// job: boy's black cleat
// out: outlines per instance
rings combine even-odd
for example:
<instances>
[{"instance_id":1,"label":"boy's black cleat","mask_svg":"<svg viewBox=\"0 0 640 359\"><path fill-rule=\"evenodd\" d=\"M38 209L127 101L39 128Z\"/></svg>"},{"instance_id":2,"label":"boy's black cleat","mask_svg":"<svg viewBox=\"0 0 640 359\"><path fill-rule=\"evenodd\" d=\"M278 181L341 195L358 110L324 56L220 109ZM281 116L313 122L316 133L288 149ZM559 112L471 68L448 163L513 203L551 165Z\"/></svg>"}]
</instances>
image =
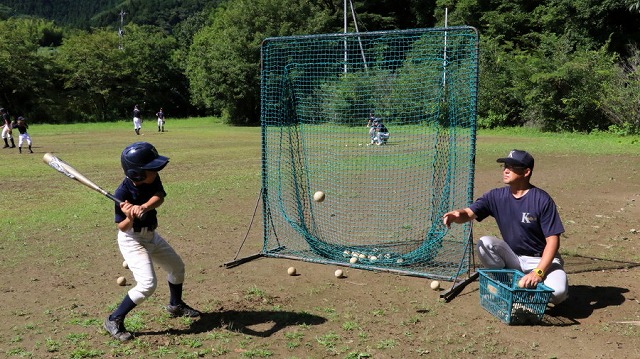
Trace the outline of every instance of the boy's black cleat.
<instances>
[{"instance_id":1,"label":"boy's black cleat","mask_svg":"<svg viewBox=\"0 0 640 359\"><path fill-rule=\"evenodd\" d=\"M115 318L114 320L110 320L108 316L103 323L104 329L114 338L120 341L126 341L132 339L133 335L127 331L121 318Z\"/></svg>"},{"instance_id":2,"label":"boy's black cleat","mask_svg":"<svg viewBox=\"0 0 640 359\"><path fill-rule=\"evenodd\" d=\"M185 303L181 303L177 305L167 305L166 309L172 317L197 317L202 316L200 312L192 308Z\"/></svg>"}]
</instances>

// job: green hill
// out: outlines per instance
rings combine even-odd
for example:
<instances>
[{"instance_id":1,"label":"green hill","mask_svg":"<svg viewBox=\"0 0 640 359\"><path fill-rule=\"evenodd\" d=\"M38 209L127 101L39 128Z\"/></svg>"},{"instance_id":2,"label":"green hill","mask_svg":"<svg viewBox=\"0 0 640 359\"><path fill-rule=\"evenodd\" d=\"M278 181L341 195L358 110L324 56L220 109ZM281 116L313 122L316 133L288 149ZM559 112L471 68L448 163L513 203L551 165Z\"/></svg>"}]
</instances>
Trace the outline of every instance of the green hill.
<instances>
[{"instance_id":1,"label":"green hill","mask_svg":"<svg viewBox=\"0 0 640 359\"><path fill-rule=\"evenodd\" d=\"M140 24L156 25L170 31L171 27L207 7L216 5L221 1L193 0L94 0L90 1L84 0L66 0L62 1L46 0L0 0L0 18L24 16L33 16L55 21L58 25L80 28L101 27L120 24L120 11L126 12L125 21Z\"/></svg>"}]
</instances>

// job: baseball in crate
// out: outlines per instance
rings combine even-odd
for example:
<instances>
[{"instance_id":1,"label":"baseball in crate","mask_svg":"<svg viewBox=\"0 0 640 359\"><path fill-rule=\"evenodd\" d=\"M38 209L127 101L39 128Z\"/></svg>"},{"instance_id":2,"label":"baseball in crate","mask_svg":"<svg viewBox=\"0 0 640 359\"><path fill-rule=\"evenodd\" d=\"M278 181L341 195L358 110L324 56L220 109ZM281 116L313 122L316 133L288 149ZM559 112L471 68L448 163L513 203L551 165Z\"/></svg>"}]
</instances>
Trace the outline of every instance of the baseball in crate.
<instances>
[{"instance_id":1,"label":"baseball in crate","mask_svg":"<svg viewBox=\"0 0 640 359\"><path fill-rule=\"evenodd\" d=\"M474 219L481 221L490 216L496 220L502 239L492 236L484 236L478 239L477 254L486 269L504 269L515 270L524 274L514 283L520 283L523 289L531 289L549 287L552 292L548 301L554 305L558 305L568 297L568 281L562 257L559 253L560 241L564 228L555 203L549 194L531 183L534 167L534 157L526 151L514 149L505 157L496 159L501 165L502 181L506 186L493 189L485 193L467 208L450 211L444 214L443 221L448 228L452 223L464 223ZM494 287L499 295L506 295L507 288L500 286ZM514 295L523 295L530 292L518 290ZM485 283L488 291L490 283ZM499 274L491 272L495 277ZM513 280L514 273L509 278ZM512 304L512 300L506 303Z\"/></svg>"},{"instance_id":2,"label":"baseball in crate","mask_svg":"<svg viewBox=\"0 0 640 359\"><path fill-rule=\"evenodd\" d=\"M540 284L535 288L531 289L520 286L518 282L525 276L521 271L510 269L479 269L480 292L480 304L483 308L506 324L535 324L541 322L553 290L544 284Z\"/></svg>"}]
</instances>

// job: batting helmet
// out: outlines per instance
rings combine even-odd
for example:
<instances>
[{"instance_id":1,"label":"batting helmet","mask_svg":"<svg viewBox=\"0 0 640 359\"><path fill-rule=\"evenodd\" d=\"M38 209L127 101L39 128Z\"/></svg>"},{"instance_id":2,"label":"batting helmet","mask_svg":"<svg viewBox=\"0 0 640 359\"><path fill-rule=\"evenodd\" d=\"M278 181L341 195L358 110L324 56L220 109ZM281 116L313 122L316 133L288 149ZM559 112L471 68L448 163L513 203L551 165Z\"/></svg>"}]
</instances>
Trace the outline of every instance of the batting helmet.
<instances>
[{"instance_id":1,"label":"batting helmet","mask_svg":"<svg viewBox=\"0 0 640 359\"><path fill-rule=\"evenodd\" d=\"M157 150L152 144L145 142L136 142L126 147L121 154L121 164L126 176L132 180L137 182L142 181L146 178L146 174L145 170L160 171L166 166L169 161L169 158L159 155Z\"/></svg>"}]
</instances>

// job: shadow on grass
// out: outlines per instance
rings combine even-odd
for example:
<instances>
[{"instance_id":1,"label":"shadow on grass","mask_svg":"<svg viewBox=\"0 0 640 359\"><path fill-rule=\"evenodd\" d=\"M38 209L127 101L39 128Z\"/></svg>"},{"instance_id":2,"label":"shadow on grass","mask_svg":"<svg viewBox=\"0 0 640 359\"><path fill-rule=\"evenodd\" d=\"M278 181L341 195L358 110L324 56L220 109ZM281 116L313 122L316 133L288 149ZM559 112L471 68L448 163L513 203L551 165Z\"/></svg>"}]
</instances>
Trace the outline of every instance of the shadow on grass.
<instances>
[{"instance_id":1,"label":"shadow on grass","mask_svg":"<svg viewBox=\"0 0 640 359\"><path fill-rule=\"evenodd\" d=\"M224 312L202 313L201 317L193 322L189 328L180 330L172 329L164 331L150 332L142 332L134 333L138 336L143 335L159 335L172 334L176 335L185 334L195 334L204 333L219 328L225 328L231 331L253 336L262 337L268 337L277 332L289 326L306 325L319 325L325 323L326 319L322 317L305 313L301 313L277 311L222 311Z\"/></svg>"},{"instance_id":2,"label":"shadow on grass","mask_svg":"<svg viewBox=\"0 0 640 359\"><path fill-rule=\"evenodd\" d=\"M580 324L579 319L588 318L596 310L608 307L621 305L625 300L623 293L627 293L629 290L625 288L605 286L591 286L580 285L576 286L570 286L569 292L570 294L569 298L559 305L548 308L543 319L543 324L558 326L567 326Z\"/></svg>"}]
</instances>

